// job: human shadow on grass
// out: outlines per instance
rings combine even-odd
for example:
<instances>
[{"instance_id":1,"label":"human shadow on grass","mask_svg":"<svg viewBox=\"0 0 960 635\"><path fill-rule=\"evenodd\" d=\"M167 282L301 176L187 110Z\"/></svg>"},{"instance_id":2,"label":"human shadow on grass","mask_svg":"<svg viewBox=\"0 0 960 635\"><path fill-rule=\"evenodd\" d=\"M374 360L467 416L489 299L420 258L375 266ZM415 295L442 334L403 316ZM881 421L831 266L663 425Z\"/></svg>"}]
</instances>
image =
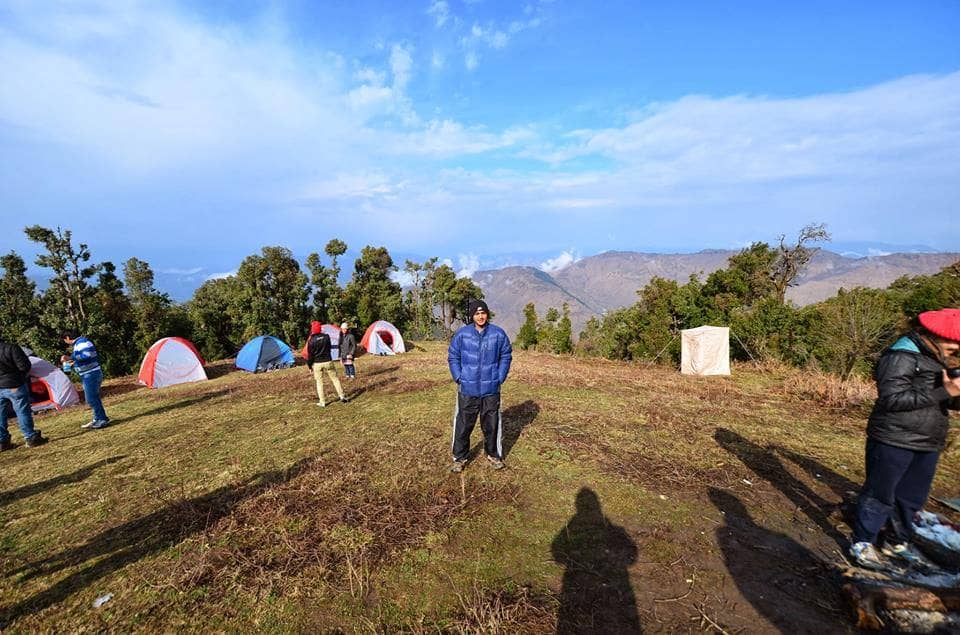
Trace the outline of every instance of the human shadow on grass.
<instances>
[{"instance_id":1,"label":"human shadow on grass","mask_svg":"<svg viewBox=\"0 0 960 635\"><path fill-rule=\"evenodd\" d=\"M230 393L228 389L223 389L206 393L153 408L140 413L123 417L111 419L110 427L127 423L142 418L162 414L182 408L189 407Z\"/></svg>"},{"instance_id":2,"label":"human shadow on grass","mask_svg":"<svg viewBox=\"0 0 960 635\"><path fill-rule=\"evenodd\" d=\"M389 384L399 381L399 377L395 376L386 376L373 381L363 383L355 388L345 380L341 378L341 384L344 390L344 394L351 399L355 399L369 391L374 391Z\"/></svg>"},{"instance_id":3,"label":"human shadow on grass","mask_svg":"<svg viewBox=\"0 0 960 635\"><path fill-rule=\"evenodd\" d=\"M100 468L122 460L126 457L122 455L102 460L84 467L69 474L62 475L5 492L0 493L0 508L15 501L30 497L56 488L62 485L80 482L91 476L94 471Z\"/></svg>"},{"instance_id":4,"label":"human shadow on grass","mask_svg":"<svg viewBox=\"0 0 960 635\"><path fill-rule=\"evenodd\" d=\"M721 447L738 457L744 464L758 476L774 486L842 548L846 547L849 542L846 537L838 531L829 517L833 505L811 489L808 485L791 475L773 449L762 446L732 431L722 428L716 428L714 438Z\"/></svg>"},{"instance_id":5,"label":"human shadow on grass","mask_svg":"<svg viewBox=\"0 0 960 635\"><path fill-rule=\"evenodd\" d=\"M843 498L849 491L858 491L861 486L846 477L825 466L813 458L800 454L782 446L775 445L771 448L777 453L795 463L809 475L827 485L837 496Z\"/></svg>"},{"instance_id":6,"label":"human shadow on grass","mask_svg":"<svg viewBox=\"0 0 960 635\"><path fill-rule=\"evenodd\" d=\"M8 577L18 576L18 583L42 576L50 576L71 567L83 567L45 589L19 602L0 609L0 629L7 628L19 618L45 609L62 601L128 565L165 550L206 529L232 513L243 501L259 494L270 487L294 479L306 469L312 459L306 458L285 469L261 473L239 485L225 486L199 497L175 501L152 513L106 530L88 539L84 544L70 548L7 573Z\"/></svg>"},{"instance_id":7,"label":"human shadow on grass","mask_svg":"<svg viewBox=\"0 0 960 635\"><path fill-rule=\"evenodd\" d=\"M502 445L503 459L508 456L525 428L534 422L540 411L539 405L532 400L527 400L521 403L511 406L501 412L501 421L503 428Z\"/></svg>"},{"instance_id":8,"label":"human shadow on grass","mask_svg":"<svg viewBox=\"0 0 960 635\"><path fill-rule=\"evenodd\" d=\"M393 365L387 365L377 368L373 368L369 370L358 371L358 379L363 379L395 371L400 368L398 363Z\"/></svg>"},{"instance_id":9,"label":"human shadow on grass","mask_svg":"<svg viewBox=\"0 0 960 635\"><path fill-rule=\"evenodd\" d=\"M758 525L744 505L735 495L717 488L708 487L708 498L723 515L724 524L716 529L715 536L727 570L739 592L754 608L757 612L783 633L829 631L837 629L841 613L834 574L814 553L789 536Z\"/></svg>"},{"instance_id":10,"label":"human shadow on grass","mask_svg":"<svg viewBox=\"0 0 960 635\"><path fill-rule=\"evenodd\" d=\"M604 515L597 495L591 489L584 487L576 495L576 513L552 540L551 551L554 560L565 568L563 577L557 626L557 634L589 633L641 633L642 629L637 609L635 596L630 581L628 567L637 560L637 546L623 528L614 524Z\"/></svg>"}]
</instances>

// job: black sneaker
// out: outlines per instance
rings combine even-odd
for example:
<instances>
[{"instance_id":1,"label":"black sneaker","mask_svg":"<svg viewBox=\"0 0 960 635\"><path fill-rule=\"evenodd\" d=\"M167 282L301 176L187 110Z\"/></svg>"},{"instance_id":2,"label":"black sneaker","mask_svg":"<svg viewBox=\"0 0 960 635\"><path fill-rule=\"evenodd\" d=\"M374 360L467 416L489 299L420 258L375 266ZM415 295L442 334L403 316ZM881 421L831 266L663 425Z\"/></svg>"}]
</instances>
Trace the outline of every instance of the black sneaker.
<instances>
[{"instance_id":1,"label":"black sneaker","mask_svg":"<svg viewBox=\"0 0 960 635\"><path fill-rule=\"evenodd\" d=\"M6 451L15 449L17 447L9 440L0 443L0 451Z\"/></svg>"},{"instance_id":2,"label":"black sneaker","mask_svg":"<svg viewBox=\"0 0 960 635\"><path fill-rule=\"evenodd\" d=\"M33 436L26 440L25 444L29 448L37 447L44 444L48 442L48 439L42 436L41 432L38 429Z\"/></svg>"},{"instance_id":3,"label":"black sneaker","mask_svg":"<svg viewBox=\"0 0 960 635\"><path fill-rule=\"evenodd\" d=\"M464 469L468 461L464 460L458 461L456 459L450 469L450 473L461 473Z\"/></svg>"},{"instance_id":4,"label":"black sneaker","mask_svg":"<svg viewBox=\"0 0 960 635\"><path fill-rule=\"evenodd\" d=\"M97 420L93 422L87 429L94 430L98 430L110 426L110 420L108 419L106 420Z\"/></svg>"}]
</instances>

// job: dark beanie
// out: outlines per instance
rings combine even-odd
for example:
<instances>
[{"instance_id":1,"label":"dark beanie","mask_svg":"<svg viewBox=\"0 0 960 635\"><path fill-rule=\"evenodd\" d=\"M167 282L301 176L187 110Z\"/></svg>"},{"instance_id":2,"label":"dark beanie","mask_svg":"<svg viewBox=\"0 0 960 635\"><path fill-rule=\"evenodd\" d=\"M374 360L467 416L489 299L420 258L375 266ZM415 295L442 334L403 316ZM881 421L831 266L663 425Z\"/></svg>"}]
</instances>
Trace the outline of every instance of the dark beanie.
<instances>
[{"instance_id":1,"label":"dark beanie","mask_svg":"<svg viewBox=\"0 0 960 635\"><path fill-rule=\"evenodd\" d=\"M473 317L478 309L482 308L486 312L489 314L489 309L486 303L482 300L470 300L468 306L468 310L467 315L468 321L472 321Z\"/></svg>"}]
</instances>

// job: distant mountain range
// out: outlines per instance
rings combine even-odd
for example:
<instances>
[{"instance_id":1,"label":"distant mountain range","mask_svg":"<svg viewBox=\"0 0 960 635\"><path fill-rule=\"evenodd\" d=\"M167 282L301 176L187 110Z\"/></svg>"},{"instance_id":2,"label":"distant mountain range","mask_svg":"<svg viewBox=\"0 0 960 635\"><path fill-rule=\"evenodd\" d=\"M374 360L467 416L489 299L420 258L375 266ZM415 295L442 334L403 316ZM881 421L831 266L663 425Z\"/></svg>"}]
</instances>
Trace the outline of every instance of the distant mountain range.
<instances>
[{"instance_id":1,"label":"distant mountain range","mask_svg":"<svg viewBox=\"0 0 960 635\"><path fill-rule=\"evenodd\" d=\"M541 319L549 306L560 308L565 301L569 305L575 334L579 333L589 318L613 309L631 305L637 300L637 292L655 276L686 283L692 273L704 278L714 271L726 267L728 258L738 252L731 250L706 250L687 254L663 254L628 252L607 252L581 259L560 270L549 273L530 266L512 266L494 270L478 271L472 279L482 287L497 323L513 337L522 325L524 305L534 302ZM823 250L816 253L796 285L788 291L788 298L800 307L832 297L841 288L867 287L884 288L901 276L927 275L935 273L960 259L960 253L896 253L864 257L852 257Z\"/></svg>"}]
</instances>

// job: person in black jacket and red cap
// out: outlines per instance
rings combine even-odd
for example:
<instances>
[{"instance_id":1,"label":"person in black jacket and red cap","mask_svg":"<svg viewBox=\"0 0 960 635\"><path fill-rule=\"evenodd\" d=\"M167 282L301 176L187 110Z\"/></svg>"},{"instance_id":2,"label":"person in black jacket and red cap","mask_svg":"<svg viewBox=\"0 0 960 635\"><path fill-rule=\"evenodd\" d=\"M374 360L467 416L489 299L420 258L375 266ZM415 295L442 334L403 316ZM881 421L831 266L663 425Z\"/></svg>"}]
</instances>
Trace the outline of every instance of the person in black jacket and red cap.
<instances>
[{"instance_id":1,"label":"person in black jacket and red cap","mask_svg":"<svg viewBox=\"0 0 960 635\"><path fill-rule=\"evenodd\" d=\"M875 371L878 396L868 421L865 465L866 479L859 495L850 553L857 564L870 568L882 568L883 563L876 549L879 532L885 528L888 552L909 558L914 516L925 504L933 481L939 456L945 446L949 424L948 409L960 410L960 379L948 360L960 351L960 309L951 308L920 313L916 330L899 339L882 354Z\"/></svg>"},{"instance_id":2,"label":"person in black jacket and red cap","mask_svg":"<svg viewBox=\"0 0 960 635\"><path fill-rule=\"evenodd\" d=\"M319 400L316 404L321 407L326 407L323 383L323 374L326 373L330 378L341 402L345 403L349 401L345 396L332 360L330 336L322 332L322 325L317 321L312 321L311 330L307 345L307 364L314 377Z\"/></svg>"},{"instance_id":3,"label":"person in black jacket and red cap","mask_svg":"<svg viewBox=\"0 0 960 635\"><path fill-rule=\"evenodd\" d=\"M31 363L21 347L4 341L0 341L0 422L0 451L14 449L8 429L8 401L17 415L20 430L28 447L35 447L47 442L40 431L35 429L32 415L29 385L28 381Z\"/></svg>"}]
</instances>

